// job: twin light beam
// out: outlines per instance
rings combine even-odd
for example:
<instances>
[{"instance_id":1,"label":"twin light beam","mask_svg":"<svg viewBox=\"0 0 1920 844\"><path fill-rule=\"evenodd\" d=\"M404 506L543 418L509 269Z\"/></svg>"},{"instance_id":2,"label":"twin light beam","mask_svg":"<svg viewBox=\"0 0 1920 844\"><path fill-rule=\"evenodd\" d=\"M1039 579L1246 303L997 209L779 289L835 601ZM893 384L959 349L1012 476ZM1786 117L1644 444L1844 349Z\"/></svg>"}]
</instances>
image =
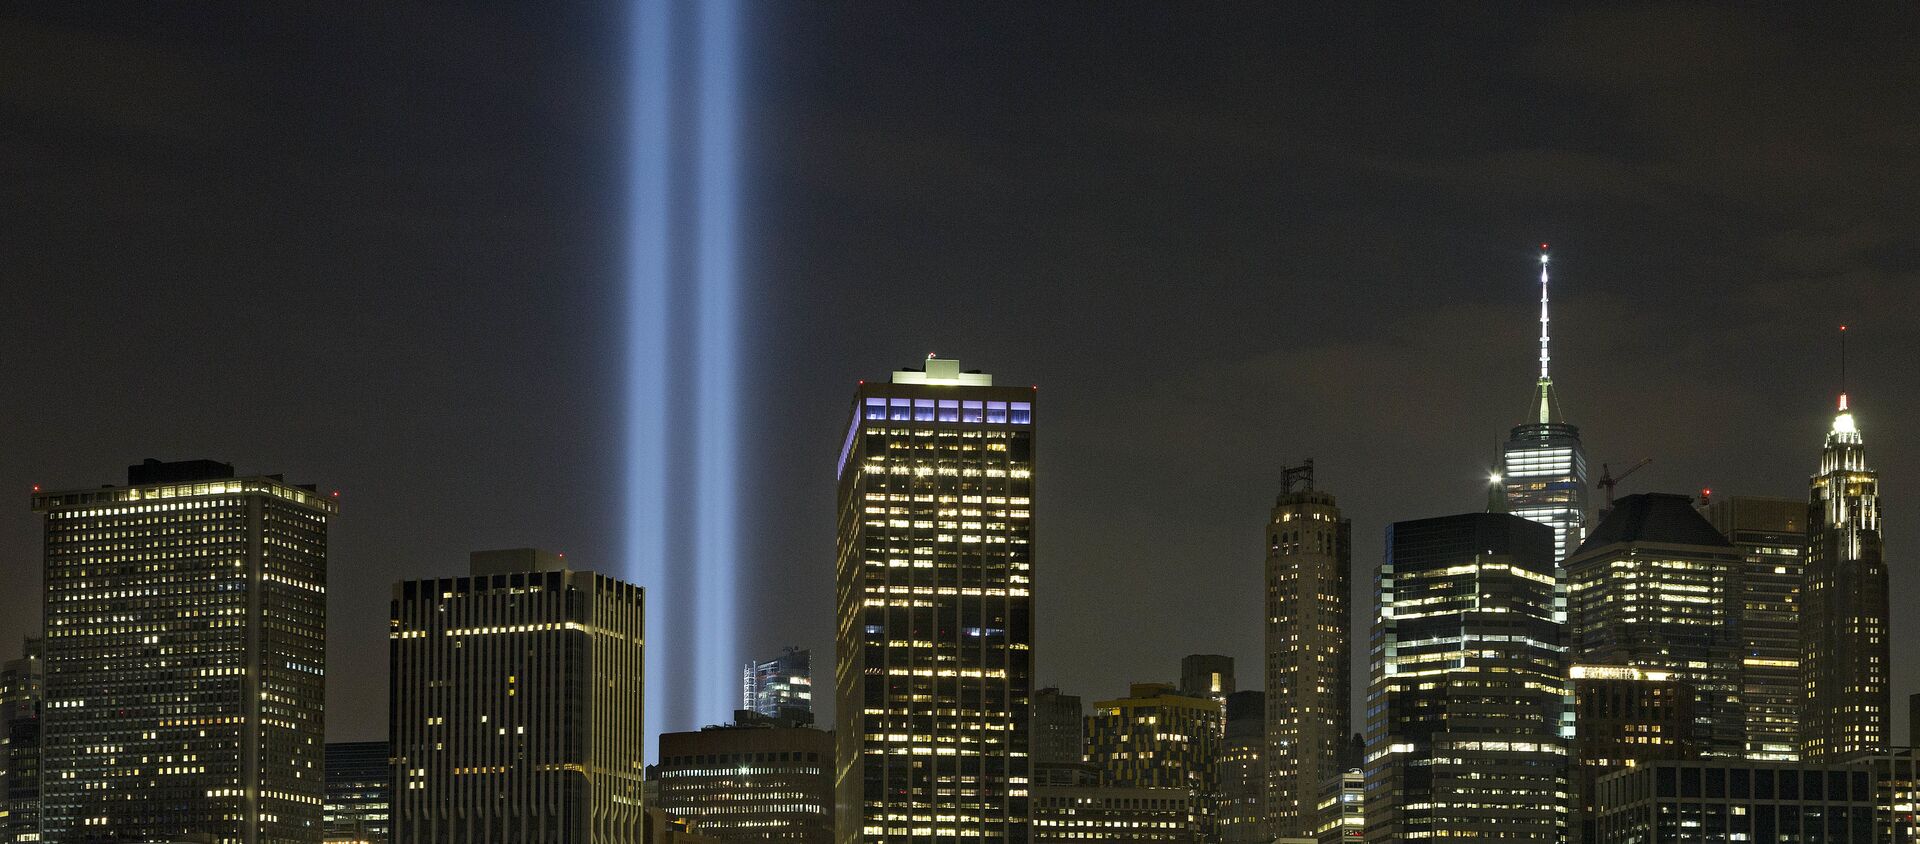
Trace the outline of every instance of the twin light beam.
<instances>
[{"instance_id":1,"label":"twin light beam","mask_svg":"<svg viewBox=\"0 0 1920 844\"><path fill-rule=\"evenodd\" d=\"M622 577L647 588L647 730L653 734L728 720L738 700L737 583L739 263L737 147L740 8L738 0L633 0L630 38L629 217L627 397L625 511L627 539Z\"/></svg>"}]
</instances>

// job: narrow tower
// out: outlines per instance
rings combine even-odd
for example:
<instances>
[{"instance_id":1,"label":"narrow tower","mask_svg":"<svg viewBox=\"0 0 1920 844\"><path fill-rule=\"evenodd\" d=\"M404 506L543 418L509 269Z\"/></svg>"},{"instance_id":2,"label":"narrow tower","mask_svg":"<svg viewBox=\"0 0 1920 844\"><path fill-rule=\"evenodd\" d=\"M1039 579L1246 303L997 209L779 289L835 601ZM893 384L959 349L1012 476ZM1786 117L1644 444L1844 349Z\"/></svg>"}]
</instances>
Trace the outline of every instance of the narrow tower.
<instances>
[{"instance_id":1,"label":"narrow tower","mask_svg":"<svg viewBox=\"0 0 1920 844\"><path fill-rule=\"evenodd\" d=\"M1577 427L1565 422L1559 411L1551 373L1548 257L1547 244L1541 244L1540 257L1539 373L1527 421L1512 428L1503 449L1502 480L1508 512L1553 528L1555 539L1555 561L1563 560L1582 542L1588 501L1586 464Z\"/></svg>"},{"instance_id":2,"label":"narrow tower","mask_svg":"<svg viewBox=\"0 0 1920 844\"><path fill-rule=\"evenodd\" d=\"M1323 785L1341 774L1341 751L1350 733L1350 609L1353 597L1350 570L1351 523L1343 517L1334 496L1314 488L1312 462L1284 469L1281 490L1267 526L1265 657L1267 796L1271 835L1280 838L1314 837L1318 826L1317 804Z\"/></svg>"},{"instance_id":3,"label":"narrow tower","mask_svg":"<svg viewBox=\"0 0 1920 844\"><path fill-rule=\"evenodd\" d=\"M1826 438L1819 473L1812 477L1807 521L1808 549L1800 619L1801 665L1806 690L1801 757L1811 763L1827 763L1883 751L1890 739L1889 647L1887 639L1889 607L1888 574L1883 562L1878 476L1865 462L1863 439L1852 414L1845 388L1844 325L1842 332L1842 384L1837 413Z\"/></svg>"}]
</instances>

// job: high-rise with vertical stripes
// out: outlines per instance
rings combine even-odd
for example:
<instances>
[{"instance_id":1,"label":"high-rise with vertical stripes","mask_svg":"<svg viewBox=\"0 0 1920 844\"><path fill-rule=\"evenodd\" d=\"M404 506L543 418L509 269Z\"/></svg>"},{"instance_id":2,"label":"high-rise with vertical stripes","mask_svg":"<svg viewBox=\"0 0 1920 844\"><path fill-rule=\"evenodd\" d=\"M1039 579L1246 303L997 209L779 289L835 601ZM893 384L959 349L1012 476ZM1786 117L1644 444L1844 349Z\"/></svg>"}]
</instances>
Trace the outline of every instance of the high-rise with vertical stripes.
<instances>
[{"instance_id":1,"label":"high-rise with vertical stripes","mask_svg":"<svg viewBox=\"0 0 1920 844\"><path fill-rule=\"evenodd\" d=\"M397 844L612 844L642 840L644 832L643 593L640 587L589 571L571 569L559 554L532 549L474 552L469 575L396 583L391 604L389 732L393 767L392 840Z\"/></svg>"},{"instance_id":2,"label":"high-rise with vertical stripes","mask_svg":"<svg viewBox=\"0 0 1920 844\"><path fill-rule=\"evenodd\" d=\"M922 367L895 372L889 382L862 382L855 394L839 456L836 600L837 839L845 844L938 844L942 842L1026 842L1030 840L1030 708L1033 691L1033 543L1035 468L1035 390L995 385L988 374L961 371L957 361L929 356Z\"/></svg>"},{"instance_id":3,"label":"high-rise with vertical stripes","mask_svg":"<svg viewBox=\"0 0 1920 844\"><path fill-rule=\"evenodd\" d=\"M1829 763L1885 751L1890 741L1889 578L1884 562L1878 474L1866 465L1863 438L1844 391L1826 441L1818 473L1812 477L1807 523L1808 551L1801 600L1801 669L1805 684L1805 716L1802 728L1802 759L1814 763Z\"/></svg>"},{"instance_id":4,"label":"high-rise with vertical stripes","mask_svg":"<svg viewBox=\"0 0 1920 844\"><path fill-rule=\"evenodd\" d=\"M1324 786L1340 775L1342 751L1351 731L1351 630L1352 582L1350 571L1351 522L1344 518L1333 494L1315 488L1311 460L1283 470L1282 484L1265 529L1265 747L1267 832L1281 838L1314 837L1320 822L1316 810Z\"/></svg>"},{"instance_id":5,"label":"high-rise with vertical stripes","mask_svg":"<svg viewBox=\"0 0 1920 844\"><path fill-rule=\"evenodd\" d=\"M226 844L310 844L320 839L323 790L327 528L337 510L334 498L276 475L239 477L230 464L204 460L174 462L148 461L129 468L126 485L34 494L32 507L45 518L45 708L41 755L41 840L71 844L118 841L197 840Z\"/></svg>"}]
</instances>

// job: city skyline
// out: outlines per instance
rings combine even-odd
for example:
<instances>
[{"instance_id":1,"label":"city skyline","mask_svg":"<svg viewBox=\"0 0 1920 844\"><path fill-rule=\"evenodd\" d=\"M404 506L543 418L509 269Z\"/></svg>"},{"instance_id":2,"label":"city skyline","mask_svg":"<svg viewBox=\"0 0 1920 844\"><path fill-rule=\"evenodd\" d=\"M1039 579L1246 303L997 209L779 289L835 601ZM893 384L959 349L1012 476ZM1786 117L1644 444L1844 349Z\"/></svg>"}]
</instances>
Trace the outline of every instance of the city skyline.
<instances>
[{"instance_id":1,"label":"city skyline","mask_svg":"<svg viewBox=\"0 0 1920 844\"><path fill-rule=\"evenodd\" d=\"M1190 652L1223 653L1257 666L1260 631L1240 622L1181 626L1186 618L1256 617L1260 550L1245 527L1263 517L1281 467L1310 456L1354 523L1356 583L1378 560L1387 523L1479 508L1493 438L1526 417L1516 386L1530 376L1532 244L1554 242L1554 377L1594 465L1656 458L1619 490L1801 497L1838 388L1832 326L1855 325L1852 395L1895 512L1920 464L1901 421L1920 417L1913 375L1892 363L1915 344L1913 270L1890 221L1913 166L1860 139L1902 124L1876 100L1805 95L1778 59L1782 37L1831 46L1868 24L1754 18L1730 34L1741 82L1708 75L1678 93L1635 87L1687 75L1683 58L1613 83L1592 47L1565 56L1570 30L1618 46L1656 32L1681 56L1721 19L1695 9L1658 28L1602 13L1461 19L1466 44L1522 54L1527 72L1485 90L1445 47L1423 92L1437 103L1553 101L1562 110L1476 106L1487 134L1454 138L1438 111L1367 76L1325 71L1320 50L1271 59L1281 70L1334 74L1340 96L1285 100L1264 84L1231 83L1195 106L1119 78L1074 108L1074 75L1019 93L1000 71L884 53L913 84L933 87L976 133L863 78L878 43L956 19L930 9L866 30L849 18L767 23L812 38L763 38L763 76L787 75L754 137L799 136L794 174L768 176L756 290L764 292L747 365L780 360L783 369L749 377L749 452L777 494L745 502L749 572L808 572L792 592L747 595L741 656L706 668L732 676L745 659L790 644L827 651L830 566L831 448L852 380L939 350L1048 391L1048 531L1035 683L1091 695ZM143 458L215 458L337 486L351 511L333 541L331 740L381 737L384 670L384 593L395 579L429 577L471 549L532 543L611 561L624 540L605 454L619 442L609 374L623 337L597 310L614 288L589 183L606 168L587 114L542 106L545 83L596 79L614 60L593 50L493 102L445 101L429 116L338 120L358 98L311 88L292 100L317 126L273 138L233 115L314 68L299 50L274 56L24 10L10 38L97 46L107 66L199 79L221 66L262 67L259 81L208 86L167 123L104 84L177 102L123 69L59 104L31 98L42 127L16 127L30 163L6 222L24 235L0 253L38 293L14 322L0 372L27 397L0 421L15 448L0 456L0 484L83 487ZM0 605L0 643L38 630L39 540L25 503L0 515L0 567L24 586ZM1600 154L1697 102L1752 102L1779 97L1791 117L1725 151L1740 116L1712 110L1654 136L1649 160ZM465 73L496 80L477 58L435 52L427 80L404 73L417 58L364 35L359 80L394 80L417 99ZM539 24L484 12L462 19L385 20L397 32L531 29L527 50L555 57L584 37L578 20ZM1103 70L1165 32L1132 17L1059 59ZM556 139L546 155L513 134L483 147L450 147L458 128L503 110ZM471 171L510 172L526 175L454 197L488 213L527 204L532 214L477 226L432 198ZM1413 14L1373 34L1326 21L1332 45L1411 46L1422 24ZM1916 691L1918 629L1894 618L1893 698ZM101 220L98 190L55 174L98 167L114 182L151 185ZM1134 205L1092 180L1079 149L1114 147ZM1895 592L1920 587L1899 556L1920 545L1915 519L1888 519ZM390 141L417 178L379 170L337 194L322 184L380 154ZM952 203L927 213L855 165L870 163ZM1871 54L1848 71L1870 88L1908 73ZM802 232L772 230L768 221L830 204L843 207ZM1037 135L991 120L1004 96L1022 119L1058 112ZM257 146L303 169L290 184L236 148ZM1376 140L1374 107L1427 149ZM1326 107L1322 133L1283 134L1288 116ZM1170 35L1174 48L1232 35L1204 22ZM241 317L217 331L180 330L231 304ZM206 192L204 171L230 166L241 189ZM1216 54L1183 82L1245 69ZM1566 126L1596 122L1613 127L1590 146ZM816 49L856 56L849 69L820 68ZM1042 11L1018 22L1063 33L1063 17ZM1166 48L1144 51L1150 69L1179 70ZM1465 186L1445 170L1475 164L1488 179ZM1769 142L1808 164L1767 166ZM1050 61L1016 46L1015 71ZM815 108L856 128L819 131ZM1180 635L1138 635L1139 618ZM1191 189L1156 175L1168 160ZM1161 207L1196 212L1170 226ZM896 124L917 143L884 142Z\"/></svg>"}]
</instances>

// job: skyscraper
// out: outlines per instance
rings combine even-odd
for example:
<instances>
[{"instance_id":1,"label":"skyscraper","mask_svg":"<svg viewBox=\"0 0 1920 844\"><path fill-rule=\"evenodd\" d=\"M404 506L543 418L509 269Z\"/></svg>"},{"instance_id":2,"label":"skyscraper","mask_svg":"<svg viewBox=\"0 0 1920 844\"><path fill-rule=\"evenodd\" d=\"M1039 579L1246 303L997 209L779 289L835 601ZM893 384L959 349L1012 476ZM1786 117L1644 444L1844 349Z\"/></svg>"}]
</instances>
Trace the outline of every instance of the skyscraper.
<instances>
[{"instance_id":1,"label":"skyscraper","mask_svg":"<svg viewBox=\"0 0 1920 844\"><path fill-rule=\"evenodd\" d=\"M814 719L812 700L811 657L809 650L791 647L774 659L747 664L744 673L744 695L743 708L768 718L787 721L796 724L812 724Z\"/></svg>"},{"instance_id":2,"label":"skyscraper","mask_svg":"<svg viewBox=\"0 0 1920 844\"><path fill-rule=\"evenodd\" d=\"M1705 511L1715 528L1746 556L1739 587L1742 675L1741 704L1745 714L1745 757L1754 760L1798 761L1804 690L1800 666L1800 589L1805 575L1807 504L1796 499L1730 496L1712 498Z\"/></svg>"},{"instance_id":3,"label":"skyscraper","mask_svg":"<svg viewBox=\"0 0 1920 844\"><path fill-rule=\"evenodd\" d=\"M1166 683L1133 683L1127 697L1095 703L1088 730L1088 760L1099 769L1102 785L1130 788L1182 788L1188 793L1190 819L1203 841L1216 841L1219 764L1223 716L1222 704L1207 697L1188 696Z\"/></svg>"},{"instance_id":4,"label":"skyscraper","mask_svg":"<svg viewBox=\"0 0 1920 844\"><path fill-rule=\"evenodd\" d=\"M1837 415L1826 438L1819 473L1812 477L1807 526L1809 544L1801 604L1801 666L1806 692L1801 754L1807 762L1824 764L1885 751L1890 741L1891 701L1889 687L1888 574L1884 563L1877 473L1867 466L1862 436L1843 391Z\"/></svg>"},{"instance_id":5,"label":"skyscraper","mask_svg":"<svg viewBox=\"0 0 1920 844\"><path fill-rule=\"evenodd\" d=\"M1218 654L1195 654L1182 657L1180 690L1187 695L1205 697L1224 702L1227 696L1236 691L1234 664L1232 657Z\"/></svg>"},{"instance_id":6,"label":"skyscraper","mask_svg":"<svg viewBox=\"0 0 1920 844\"><path fill-rule=\"evenodd\" d=\"M1491 840L1553 844L1566 836L1567 747L1559 729L1567 695L1561 626L1555 622L1554 533L1546 526L1508 514L1475 513L1394 523L1388 530L1386 558L1378 570L1378 602L1372 648L1365 773L1367 841L1382 844L1420 839Z\"/></svg>"},{"instance_id":7,"label":"skyscraper","mask_svg":"<svg viewBox=\"0 0 1920 844\"><path fill-rule=\"evenodd\" d=\"M44 697L44 664L41 638L29 638L24 642L20 657L0 663L0 844L23 844L40 841L39 811L40 797L40 744Z\"/></svg>"},{"instance_id":8,"label":"skyscraper","mask_svg":"<svg viewBox=\"0 0 1920 844\"><path fill-rule=\"evenodd\" d=\"M709 838L770 843L831 844L833 840L833 734L745 711L737 724L660 735L658 772L660 809L693 822L694 831Z\"/></svg>"},{"instance_id":9,"label":"skyscraper","mask_svg":"<svg viewBox=\"0 0 1920 844\"><path fill-rule=\"evenodd\" d=\"M1577 665L1631 667L1687 684L1694 692L1692 748L1709 756L1742 756L1745 751L1745 714L1741 706L1741 637L1739 595L1744 556L1695 510L1688 495L1638 494L1623 497L1565 565L1570 584L1571 661Z\"/></svg>"},{"instance_id":10,"label":"skyscraper","mask_svg":"<svg viewBox=\"0 0 1920 844\"><path fill-rule=\"evenodd\" d=\"M470 576L401 582L394 587L390 623L391 681L389 732L394 768L393 836L396 844L613 844L642 838L645 738L642 725L643 595L641 588L596 573L570 569L559 555L530 548L472 553Z\"/></svg>"},{"instance_id":11,"label":"skyscraper","mask_svg":"<svg viewBox=\"0 0 1920 844\"><path fill-rule=\"evenodd\" d=\"M382 741L366 742L332 742L325 746L326 770L326 801L324 807L324 841L328 844L388 844L391 840L392 787L393 777L388 743Z\"/></svg>"},{"instance_id":12,"label":"skyscraper","mask_svg":"<svg viewBox=\"0 0 1920 844\"><path fill-rule=\"evenodd\" d=\"M237 477L231 465L204 460L173 462L148 461L128 468L127 485L34 494L32 507L44 516L46 705L41 759L43 840L54 842L161 840L197 835L222 844L310 844L320 836L323 776L327 526L337 511L335 499L276 475Z\"/></svg>"},{"instance_id":13,"label":"skyscraper","mask_svg":"<svg viewBox=\"0 0 1920 844\"><path fill-rule=\"evenodd\" d=\"M1547 525L1555 531L1555 559L1564 559L1578 547L1583 537L1588 503L1587 466L1577 427L1563 421L1550 373L1549 334L1548 257L1545 243L1541 245L1539 373L1528 421L1512 428L1503 449L1502 479L1506 496L1506 512Z\"/></svg>"},{"instance_id":14,"label":"skyscraper","mask_svg":"<svg viewBox=\"0 0 1920 844\"><path fill-rule=\"evenodd\" d=\"M1033 664L1033 500L1035 480L1035 395L1032 389L993 386L992 375L960 371L958 361L928 357L923 368L895 371L890 383L863 382L857 390L839 463L836 674L838 839L847 844L920 844L961 840L1026 844L1029 839L1029 726Z\"/></svg>"},{"instance_id":15,"label":"skyscraper","mask_svg":"<svg viewBox=\"0 0 1920 844\"><path fill-rule=\"evenodd\" d=\"M1341 774L1342 749L1351 731L1350 609L1353 603L1350 564L1351 528L1332 494L1315 489L1312 461L1282 470L1282 487L1266 525L1265 604L1265 658L1267 795L1271 835L1284 838L1311 838L1317 833L1317 802L1326 783Z\"/></svg>"}]
</instances>

